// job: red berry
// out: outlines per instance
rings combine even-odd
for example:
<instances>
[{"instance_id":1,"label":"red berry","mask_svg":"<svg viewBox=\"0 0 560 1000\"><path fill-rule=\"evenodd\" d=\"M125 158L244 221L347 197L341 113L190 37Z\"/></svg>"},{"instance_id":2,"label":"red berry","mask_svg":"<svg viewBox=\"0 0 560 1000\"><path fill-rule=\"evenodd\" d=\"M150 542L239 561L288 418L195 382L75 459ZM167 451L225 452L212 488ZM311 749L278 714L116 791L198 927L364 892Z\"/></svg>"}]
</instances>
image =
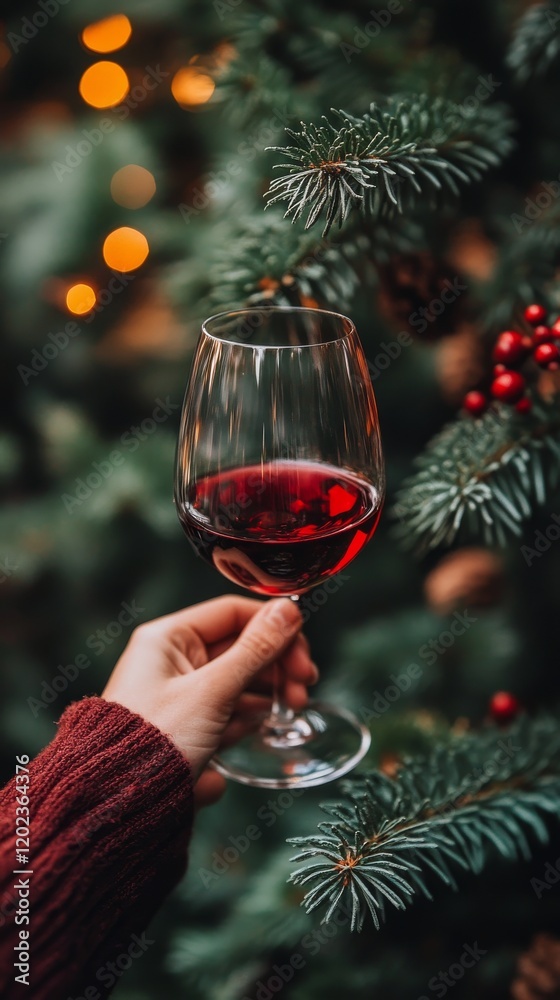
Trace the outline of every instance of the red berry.
<instances>
[{"instance_id":1,"label":"red berry","mask_svg":"<svg viewBox=\"0 0 560 1000\"><path fill-rule=\"evenodd\" d=\"M494 398L504 402L515 403L520 399L524 392L525 388L525 380L523 376L517 372L512 372L508 371L496 377L492 383L491 388L491 394Z\"/></svg>"},{"instance_id":2,"label":"red berry","mask_svg":"<svg viewBox=\"0 0 560 1000\"><path fill-rule=\"evenodd\" d=\"M537 325L543 323L546 319L547 313L545 308L539 304L531 304L525 309L524 314L525 320L532 325Z\"/></svg>"},{"instance_id":3,"label":"red berry","mask_svg":"<svg viewBox=\"0 0 560 1000\"><path fill-rule=\"evenodd\" d=\"M551 330L552 328L553 336L556 337L560 337L560 318L558 318L552 325Z\"/></svg>"},{"instance_id":4,"label":"red berry","mask_svg":"<svg viewBox=\"0 0 560 1000\"><path fill-rule=\"evenodd\" d=\"M491 698L489 704L489 708L493 719L498 723L507 723L512 721L520 712L521 706L517 698L509 692L503 691L498 691Z\"/></svg>"},{"instance_id":5,"label":"red berry","mask_svg":"<svg viewBox=\"0 0 560 1000\"><path fill-rule=\"evenodd\" d=\"M559 368L560 354L560 350L556 344L548 343L543 343L536 347L533 353L533 358L541 367L553 370Z\"/></svg>"},{"instance_id":6,"label":"red berry","mask_svg":"<svg viewBox=\"0 0 560 1000\"><path fill-rule=\"evenodd\" d=\"M523 414L529 413L532 409L532 401L528 396L524 396L515 404L515 408L518 413Z\"/></svg>"},{"instance_id":7,"label":"red berry","mask_svg":"<svg viewBox=\"0 0 560 1000\"><path fill-rule=\"evenodd\" d=\"M508 370L505 364L496 364L494 367L493 372L495 376L503 373L507 371Z\"/></svg>"},{"instance_id":8,"label":"red berry","mask_svg":"<svg viewBox=\"0 0 560 1000\"><path fill-rule=\"evenodd\" d=\"M466 411L474 417L479 416L486 410L488 403L486 396L481 391L473 390L466 394L463 401L463 406Z\"/></svg>"},{"instance_id":9,"label":"red berry","mask_svg":"<svg viewBox=\"0 0 560 1000\"><path fill-rule=\"evenodd\" d=\"M524 339L521 334L515 331L505 331L499 335L493 350L493 357L494 361L505 364L511 367L516 365L523 361L526 355L526 349L524 343Z\"/></svg>"},{"instance_id":10,"label":"red berry","mask_svg":"<svg viewBox=\"0 0 560 1000\"><path fill-rule=\"evenodd\" d=\"M533 338L533 346L538 344L553 342L555 334L550 327L543 325L539 325L534 329Z\"/></svg>"}]
</instances>

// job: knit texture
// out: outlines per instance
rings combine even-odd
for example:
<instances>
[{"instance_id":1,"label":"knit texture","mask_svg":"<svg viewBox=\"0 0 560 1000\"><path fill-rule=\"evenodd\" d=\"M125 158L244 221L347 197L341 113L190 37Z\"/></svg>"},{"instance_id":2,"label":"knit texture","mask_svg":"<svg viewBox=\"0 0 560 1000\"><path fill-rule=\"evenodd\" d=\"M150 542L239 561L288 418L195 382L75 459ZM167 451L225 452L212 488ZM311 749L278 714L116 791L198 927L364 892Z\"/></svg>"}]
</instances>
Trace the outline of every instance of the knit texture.
<instances>
[{"instance_id":1,"label":"knit texture","mask_svg":"<svg viewBox=\"0 0 560 1000\"><path fill-rule=\"evenodd\" d=\"M166 734L119 704L92 697L70 705L61 717L56 737L29 766L31 823L30 946L31 962L30 987L14 982L14 946L18 939L13 902L17 900L15 846L16 788L14 779L0 793L0 996L5 1000L27 995L36 1000L64 1000L71 996L96 995L107 997L132 955L140 957L145 940L138 945L133 935L140 935L170 889L184 875L193 810L192 779L189 765ZM116 961L117 976L107 963Z\"/></svg>"}]
</instances>

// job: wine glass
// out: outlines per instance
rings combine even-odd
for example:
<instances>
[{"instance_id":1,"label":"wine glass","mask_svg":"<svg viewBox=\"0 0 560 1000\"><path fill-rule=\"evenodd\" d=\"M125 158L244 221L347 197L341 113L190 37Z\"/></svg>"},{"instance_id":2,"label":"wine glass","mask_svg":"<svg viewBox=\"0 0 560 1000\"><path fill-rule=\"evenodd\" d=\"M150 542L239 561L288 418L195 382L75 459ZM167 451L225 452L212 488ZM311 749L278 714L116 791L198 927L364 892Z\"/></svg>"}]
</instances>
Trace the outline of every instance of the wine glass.
<instances>
[{"instance_id":1,"label":"wine glass","mask_svg":"<svg viewBox=\"0 0 560 1000\"><path fill-rule=\"evenodd\" d=\"M347 567L372 537L380 517L384 496L384 470L376 404L364 354L352 320L331 311L295 307L267 307L220 313L204 321L183 406L176 461L175 498L179 519L196 552L236 584L258 594L297 598ZM211 762L225 776L253 786L281 788L322 784L347 772L368 752L370 731L346 708L312 702L299 714L282 704L281 692L276 684L270 713L263 713L258 728Z\"/></svg>"}]
</instances>

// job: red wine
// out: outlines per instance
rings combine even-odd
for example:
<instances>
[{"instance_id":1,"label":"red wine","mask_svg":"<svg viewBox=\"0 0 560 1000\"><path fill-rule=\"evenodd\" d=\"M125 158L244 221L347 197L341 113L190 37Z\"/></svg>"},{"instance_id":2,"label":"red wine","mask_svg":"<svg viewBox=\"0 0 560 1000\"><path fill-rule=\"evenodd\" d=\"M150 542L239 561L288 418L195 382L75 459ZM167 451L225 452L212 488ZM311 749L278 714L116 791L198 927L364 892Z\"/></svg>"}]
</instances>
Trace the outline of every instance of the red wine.
<instances>
[{"instance_id":1,"label":"red wine","mask_svg":"<svg viewBox=\"0 0 560 1000\"><path fill-rule=\"evenodd\" d=\"M381 512L380 499L374 487L348 472L320 463L283 461L229 470L203 478L190 487L185 501L178 511L182 525L196 551L234 583L261 594L286 595L301 593L341 570L360 552L375 531Z\"/></svg>"}]
</instances>

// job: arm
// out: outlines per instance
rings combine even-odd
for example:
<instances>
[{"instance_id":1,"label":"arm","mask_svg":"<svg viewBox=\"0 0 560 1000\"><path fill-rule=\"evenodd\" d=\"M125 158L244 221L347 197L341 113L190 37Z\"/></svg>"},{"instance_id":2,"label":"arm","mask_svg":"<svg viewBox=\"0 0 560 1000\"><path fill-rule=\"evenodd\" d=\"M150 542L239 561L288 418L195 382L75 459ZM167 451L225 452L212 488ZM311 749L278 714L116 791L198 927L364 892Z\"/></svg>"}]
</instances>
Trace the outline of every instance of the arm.
<instances>
[{"instance_id":1,"label":"arm","mask_svg":"<svg viewBox=\"0 0 560 1000\"><path fill-rule=\"evenodd\" d=\"M20 930L30 930L30 992L34 1000L63 1000L76 994L94 1000L107 996L116 981L109 964L121 955L138 955L148 944L142 932L168 892L184 873L193 811L193 785L200 801L211 801L225 788L223 777L205 768L216 750L248 730L253 713L270 704L270 684L275 663L282 665L287 699L296 709L306 702L306 685L318 679L304 639L298 633L302 621L298 609L288 600L261 602L245 598L219 598L160 619L136 629L100 698L88 698L72 705L63 713L55 740L29 765L31 821L31 875L14 876L15 858L16 781L0 792L0 997L7 1000L25 995L25 985L15 982L14 949ZM29 877L30 925L15 922L16 883Z\"/></svg>"},{"instance_id":2,"label":"arm","mask_svg":"<svg viewBox=\"0 0 560 1000\"><path fill-rule=\"evenodd\" d=\"M90 986L105 996L112 977L107 963L137 946L133 934L139 936L166 895L184 873L193 807L191 768L180 752L161 731L124 707L95 697L71 705L63 714L55 740L30 764L31 852L30 875L13 875L13 870L23 867L15 862L16 792L14 779L0 794L0 896L5 923L0 932L0 995L6 1000L25 995L26 986L14 980L22 972L14 967L19 930L30 930L30 995L36 1000L62 1000L74 989L81 995ZM19 902L19 884L28 882L29 898L29 924L14 922Z\"/></svg>"}]
</instances>

